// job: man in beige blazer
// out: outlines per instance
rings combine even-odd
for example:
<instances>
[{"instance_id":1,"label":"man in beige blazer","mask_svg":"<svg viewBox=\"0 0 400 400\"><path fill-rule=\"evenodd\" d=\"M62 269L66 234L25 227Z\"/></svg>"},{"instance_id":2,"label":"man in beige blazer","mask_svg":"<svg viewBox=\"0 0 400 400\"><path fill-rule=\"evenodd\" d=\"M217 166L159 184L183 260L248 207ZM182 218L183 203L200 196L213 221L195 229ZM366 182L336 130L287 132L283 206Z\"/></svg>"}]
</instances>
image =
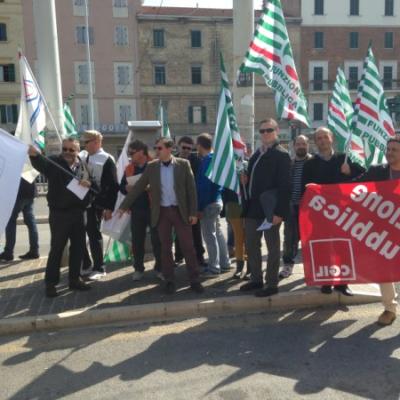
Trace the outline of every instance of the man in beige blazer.
<instances>
[{"instance_id":1,"label":"man in beige blazer","mask_svg":"<svg viewBox=\"0 0 400 400\"><path fill-rule=\"evenodd\" d=\"M153 227L157 227L161 243L161 255L162 271L166 282L165 289L167 293L171 294L175 292L174 273L174 262L172 252L172 245L173 227L178 237L188 270L191 289L199 294L205 290L199 281L199 269L194 246L191 226L197 222L197 198L194 178L188 160L172 157L173 141L169 138L161 138L157 140L155 148L158 159L149 163L144 173L120 205L119 214L127 212L132 204L139 195L148 188L151 201L151 223Z\"/></svg>"}]
</instances>

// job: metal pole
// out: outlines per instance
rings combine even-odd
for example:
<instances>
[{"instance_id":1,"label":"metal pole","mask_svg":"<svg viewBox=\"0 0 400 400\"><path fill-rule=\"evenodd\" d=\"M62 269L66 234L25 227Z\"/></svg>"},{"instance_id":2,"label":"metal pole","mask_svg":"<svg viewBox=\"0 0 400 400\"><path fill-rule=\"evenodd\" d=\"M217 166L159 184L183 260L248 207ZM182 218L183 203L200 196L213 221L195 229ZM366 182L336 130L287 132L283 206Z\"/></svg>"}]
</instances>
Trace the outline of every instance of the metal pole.
<instances>
[{"instance_id":1,"label":"metal pole","mask_svg":"<svg viewBox=\"0 0 400 400\"><path fill-rule=\"evenodd\" d=\"M43 95L47 102L52 116L54 117L54 129L63 135L65 131L64 128L64 120L61 79L57 27L55 4L55 0L33 0L33 13L35 25L35 32L37 59L38 78ZM48 141L47 146L48 151L58 153L60 145L58 137L51 134L51 131L47 136L46 140Z\"/></svg>"},{"instance_id":2,"label":"metal pole","mask_svg":"<svg viewBox=\"0 0 400 400\"><path fill-rule=\"evenodd\" d=\"M92 75L91 62L90 45L89 38L90 40L89 29L89 15L88 0L85 0L85 20L86 28L85 32L86 36L86 50L87 58L88 80L88 85L89 91L88 95L89 105L89 120L90 124L89 126L92 131L94 128L94 109L93 94Z\"/></svg>"},{"instance_id":3,"label":"metal pole","mask_svg":"<svg viewBox=\"0 0 400 400\"><path fill-rule=\"evenodd\" d=\"M250 42L254 33L254 9L253 0L233 0L233 61L234 73L233 98L234 106L237 114L238 124L241 135L246 143L253 149L254 147L254 81L253 74L241 75L237 80L237 72L242 63Z\"/></svg>"}]
</instances>

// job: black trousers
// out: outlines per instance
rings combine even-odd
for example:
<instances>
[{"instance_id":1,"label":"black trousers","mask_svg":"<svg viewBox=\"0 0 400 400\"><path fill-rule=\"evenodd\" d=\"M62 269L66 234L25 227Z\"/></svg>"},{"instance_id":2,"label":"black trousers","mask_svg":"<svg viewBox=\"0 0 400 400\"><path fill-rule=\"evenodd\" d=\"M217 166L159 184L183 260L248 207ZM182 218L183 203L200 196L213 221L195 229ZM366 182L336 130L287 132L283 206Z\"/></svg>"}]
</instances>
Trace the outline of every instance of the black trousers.
<instances>
[{"instance_id":1,"label":"black trousers","mask_svg":"<svg viewBox=\"0 0 400 400\"><path fill-rule=\"evenodd\" d=\"M84 210L76 209L65 210L50 210L49 217L49 222L51 238L50 250L47 263L45 275L45 281L46 285L58 285L60 278L60 266L63 252L69 238L70 241L69 256L69 281L72 282L79 280L80 271L85 245L85 237Z\"/></svg>"},{"instance_id":2,"label":"black trousers","mask_svg":"<svg viewBox=\"0 0 400 400\"><path fill-rule=\"evenodd\" d=\"M102 235L100 230L102 218L103 210L93 206L86 209L86 230L89 240L89 244L92 258L93 262L93 270L98 271L102 270L104 262L103 259L103 240ZM92 263L89 254L88 250L85 246L85 251L83 264L83 268L85 269L89 268Z\"/></svg>"},{"instance_id":3,"label":"black trousers","mask_svg":"<svg viewBox=\"0 0 400 400\"><path fill-rule=\"evenodd\" d=\"M291 204L290 209L290 213L287 219L284 223L284 233L283 256L283 261L285 265L289 265L293 266L296 255L297 256L299 244L300 237L299 232L299 205L295 205Z\"/></svg>"},{"instance_id":4,"label":"black trousers","mask_svg":"<svg viewBox=\"0 0 400 400\"><path fill-rule=\"evenodd\" d=\"M150 236L153 252L155 259L155 264L154 269L161 272L161 244L158 233L157 228L151 228L151 214L150 209L145 210L132 210L131 217L132 250L133 256L133 266L135 271L144 272L144 265L145 245L147 228L150 228Z\"/></svg>"},{"instance_id":5,"label":"black trousers","mask_svg":"<svg viewBox=\"0 0 400 400\"><path fill-rule=\"evenodd\" d=\"M205 250L203 246L203 242L201 230L201 222L199 221L194 225L192 225L192 231L193 239L197 260L202 262L204 260L204 256ZM183 255L179 244L178 236L176 234L175 245L175 259L182 259Z\"/></svg>"}]
</instances>

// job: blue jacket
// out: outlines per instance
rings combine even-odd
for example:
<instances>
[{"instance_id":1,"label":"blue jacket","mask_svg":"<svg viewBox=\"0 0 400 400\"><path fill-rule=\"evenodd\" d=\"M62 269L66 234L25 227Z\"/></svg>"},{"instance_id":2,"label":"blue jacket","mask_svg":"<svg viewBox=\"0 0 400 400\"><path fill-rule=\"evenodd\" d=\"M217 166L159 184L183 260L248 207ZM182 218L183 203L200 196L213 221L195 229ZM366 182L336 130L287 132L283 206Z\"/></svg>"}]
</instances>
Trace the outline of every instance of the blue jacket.
<instances>
[{"instance_id":1,"label":"blue jacket","mask_svg":"<svg viewBox=\"0 0 400 400\"><path fill-rule=\"evenodd\" d=\"M196 176L196 183L198 202L198 210L201 212L210 204L220 201L222 201L221 195L222 191L221 187L214 183L209 179L205 175L210 164L212 159L212 152L206 156L202 158Z\"/></svg>"}]
</instances>

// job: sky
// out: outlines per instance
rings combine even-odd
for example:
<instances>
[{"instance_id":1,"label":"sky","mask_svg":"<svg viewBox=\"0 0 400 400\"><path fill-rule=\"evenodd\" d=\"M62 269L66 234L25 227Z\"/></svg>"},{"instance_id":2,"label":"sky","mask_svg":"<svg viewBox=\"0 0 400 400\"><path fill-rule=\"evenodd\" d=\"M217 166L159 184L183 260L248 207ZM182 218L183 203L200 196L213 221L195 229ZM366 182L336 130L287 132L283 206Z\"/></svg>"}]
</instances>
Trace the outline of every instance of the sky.
<instances>
[{"instance_id":1,"label":"sky","mask_svg":"<svg viewBox=\"0 0 400 400\"><path fill-rule=\"evenodd\" d=\"M194 7L198 4L199 7L204 8L232 8L232 0L145 0L143 5L150 6L158 6L162 3L163 6L190 7ZM255 7L261 6L262 0L254 0ZM244 0L242 1L248 1Z\"/></svg>"}]
</instances>

